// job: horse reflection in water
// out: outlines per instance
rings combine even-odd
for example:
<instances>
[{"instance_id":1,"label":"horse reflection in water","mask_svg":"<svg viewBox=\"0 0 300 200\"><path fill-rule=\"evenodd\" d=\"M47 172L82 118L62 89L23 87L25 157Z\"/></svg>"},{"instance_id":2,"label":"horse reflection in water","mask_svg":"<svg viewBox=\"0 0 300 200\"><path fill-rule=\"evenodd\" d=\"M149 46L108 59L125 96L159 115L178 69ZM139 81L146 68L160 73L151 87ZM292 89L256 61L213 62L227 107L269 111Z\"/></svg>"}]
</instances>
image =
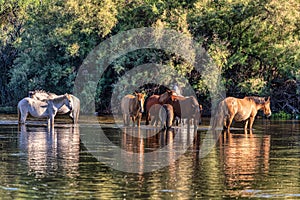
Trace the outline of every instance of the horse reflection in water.
<instances>
[{"instance_id":1,"label":"horse reflection in water","mask_svg":"<svg viewBox=\"0 0 300 200\"><path fill-rule=\"evenodd\" d=\"M57 127L53 131L49 133L46 128L42 127L26 127L24 124L21 129L19 144L21 150L27 154L28 170L29 174L38 177L45 177L50 175L54 175L61 174L67 176L73 177L78 175L79 157L80 142L79 137L79 126Z\"/></svg>"},{"instance_id":2,"label":"horse reflection in water","mask_svg":"<svg viewBox=\"0 0 300 200\"><path fill-rule=\"evenodd\" d=\"M188 134L183 131L188 131L190 130L178 129L169 129L165 130L151 129L136 129L131 127L127 127L122 129L121 147L124 151L121 156L122 162L123 167L129 172L133 172L141 174L155 170L162 167L173 165L180 155L182 155L189 146L193 144L194 137L194 133L190 133Z\"/></svg>"},{"instance_id":3,"label":"horse reflection in water","mask_svg":"<svg viewBox=\"0 0 300 200\"><path fill-rule=\"evenodd\" d=\"M251 133L250 129L250 134L240 133L242 134L226 132L220 139L220 155L221 163L225 163L224 168L225 178L228 185L233 188L238 187L242 187L249 186L251 182L257 179L258 174L267 174L269 170L269 165L270 143L271 140L270 135L260 135ZM245 182L241 182L241 180L248 180Z\"/></svg>"}]
</instances>

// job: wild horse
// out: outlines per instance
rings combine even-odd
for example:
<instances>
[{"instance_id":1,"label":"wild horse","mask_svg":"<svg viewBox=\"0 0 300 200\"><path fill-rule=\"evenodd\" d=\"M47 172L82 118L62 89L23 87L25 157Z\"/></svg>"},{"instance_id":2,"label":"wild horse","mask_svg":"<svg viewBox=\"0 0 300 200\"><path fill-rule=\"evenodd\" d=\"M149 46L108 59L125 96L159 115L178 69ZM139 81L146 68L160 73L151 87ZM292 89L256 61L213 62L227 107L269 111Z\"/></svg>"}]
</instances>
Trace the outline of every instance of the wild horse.
<instances>
[{"instance_id":1,"label":"wild horse","mask_svg":"<svg viewBox=\"0 0 300 200\"><path fill-rule=\"evenodd\" d=\"M78 123L79 116L80 112L80 100L76 97L75 96L70 94L72 102L72 110L71 110L66 106L65 105L61 107L58 111L58 114L65 114L70 113L69 115L72 119L74 124ZM46 101L49 99L58 97L59 96L53 93L49 93L42 90L36 90L34 91L30 91L29 93L29 97L34 99L42 101Z\"/></svg>"},{"instance_id":2,"label":"wild horse","mask_svg":"<svg viewBox=\"0 0 300 200\"><path fill-rule=\"evenodd\" d=\"M133 95L129 94L123 97L121 101L121 108L123 116L124 125L127 126L130 124L130 118L132 119L133 125L134 126L135 126L135 122L137 118L137 126L141 126L140 125L142 114L144 111L144 99L145 95L141 93L135 93L135 95Z\"/></svg>"},{"instance_id":3,"label":"wild horse","mask_svg":"<svg viewBox=\"0 0 300 200\"><path fill-rule=\"evenodd\" d=\"M172 95L171 99L167 102L173 106L174 110L175 117L179 117L181 119L187 119L187 124L189 127L190 123L190 119L193 119L194 128L197 128L197 125L201 123L202 105L199 104L197 100L194 96L188 96L186 97L182 96Z\"/></svg>"},{"instance_id":4,"label":"wild horse","mask_svg":"<svg viewBox=\"0 0 300 200\"><path fill-rule=\"evenodd\" d=\"M152 124L153 125L159 121L159 110L161 109L162 105L166 103L171 97L175 92L172 90L167 90L167 91L160 95L153 95L149 97L146 101L146 125L149 125L150 120ZM153 119L153 120L151 119L152 117Z\"/></svg>"},{"instance_id":5,"label":"wild horse","mask_svg":"<svg viewBox=\"0 0 300 200\"><path fill-rule=\"evenodd\" d=\"M232 97L228 97L219 103L216 119L215 117L214 129L218 126L218 123L223 123L223 128L228 130L229 131L233 120L238 121L245 121L245 124L244 129L246 130L249 122L249 127L251 130L254 122L254 120L256 115L259 110L263 110L264 114L268 117L271 116L270 102L270 98L269 96L266 100L264 97L256 97L254 96L250 97L245 97L242 99Z\"/></svg>"},{"instance_id":6,"label":"wild horse","mask_svg":"<svg viewBox=\"0 0 300 200\"><path fill-rule=\"evenodd\" d=\"M61 95L56 97L56 98L49 99L46 101L42 101L27 97L20 100L17 107L18 109L18 119L20 124L25 124L26 119L29 113L31 116L41 118L47 118L48 120L48 127L50 124L50 127L54 127L54 118L56 115L58 111L62 106L66 106L68 109L72 110L72 97L68 94L64 94L66 95Z\"/></svg>"}]
</instances>

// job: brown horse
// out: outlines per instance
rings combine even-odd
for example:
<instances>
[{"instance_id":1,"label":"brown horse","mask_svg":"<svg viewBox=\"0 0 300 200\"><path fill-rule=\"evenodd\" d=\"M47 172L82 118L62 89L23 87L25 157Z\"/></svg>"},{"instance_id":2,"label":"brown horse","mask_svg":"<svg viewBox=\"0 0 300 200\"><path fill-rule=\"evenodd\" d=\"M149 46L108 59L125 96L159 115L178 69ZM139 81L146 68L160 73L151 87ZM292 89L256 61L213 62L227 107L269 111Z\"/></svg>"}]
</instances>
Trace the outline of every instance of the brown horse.
<instances>
[{"instance_id":1,"label":"brown horse","mask_svg":"<svg viewBox=\"0 0 300 200\"><path fill-rule=\"evenodd\" d=\"M140 122L141 120L142 114L144 111L144 99L145 95L141 93L135 93L135 95L133 95L129 94L122 98L121 103L121 108L123 115L123 117L124 125L127 126L130 124L130 118L132 119L133 125L134 127L135 125L135 121L137 118L137 126L140 126Z\"/></svg>"},{"instance_id":2,"label":"brown horse","mask_svg":"<svg viewBox=\"0 0 300 200\"><path fill-rule=\"evenodd\" d=\"M190 123L190 119L193 119L194 128L196 128L198 124L202 123L201 122L201 119L202 107L198 102L196 98L192 96L185 97L183 96L178 96L172 95L171 99L172 100L167 102L172 105L174 109L174 111L175 117L179 117L181 119L187 119L187 123L189 127Z\"/></svg>"},{"instance_id":3,"label":"brown horse","mask_svg":"<svg viewBox=\"0 0 300 200\"><path fill-rule=\"evenodd\" d=\"M219 103L218 112L214 125L216 129L216 127L218 122L223 122L223 128L228 130L229 131L233 120L238 121L245 121L245 124L244 129L246 130L249 122L249 127L251 131L253 124L255 117L257 114L258 110L263 110L264 114L268 117L271 116L270 101L270 97L268 97L266 101L264 97L245 97L242 99L232 97L228 97Z\"/></svg>"},{"instance_id":4,"label":"brown horse","mask_svg":"<svg viewBox=\"0 0 300 200\"><path fill-rule=\"evenodd\" d=\"M161 105L167 102L175 92L171 90L167 90L166 92L160 95L153 95L148 98L146 104L146 125L149 125L149 123L151 120L151 116L154 116L154 121L152 121L152 124L154 124L158 118L159 109L154 108L156 107L150 108L154 105L157 104ZM159 108L162 106L155 106ZM151 112L150 110L151 108Z\"/></svg>"}]
</instances>

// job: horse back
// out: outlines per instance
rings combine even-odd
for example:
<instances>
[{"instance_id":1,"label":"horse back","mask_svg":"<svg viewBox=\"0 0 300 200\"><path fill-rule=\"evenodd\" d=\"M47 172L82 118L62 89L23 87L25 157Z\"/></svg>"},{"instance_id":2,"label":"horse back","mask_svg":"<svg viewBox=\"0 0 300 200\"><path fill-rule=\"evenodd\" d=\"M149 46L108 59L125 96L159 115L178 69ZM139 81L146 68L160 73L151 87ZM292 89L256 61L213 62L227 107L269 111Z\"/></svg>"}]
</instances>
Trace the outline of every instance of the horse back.
<instances>
[{"instance_id":1,"label":"horse back","mask_svg":"<svg viewBox=\"0 0 300 200\"><path fill-rule=\"evenodd\" d=\"M146 106L146 111L149 111L152 105L156 104L160 104L159 101L160 96L158 95L151 95L148 99L147 97Z\"/></svg>"},{"instance_id":2,"label":"horse back","mask_svg":"<svg viewBox=\"0 0 300 200\"><path fill-rule=\"evenodd\" d=\"M228 97L222 102L224 102L223 109L225 111L225 115L230 115L230 116L234 115L235 117L233 118L237 121L241 121L247 119L253 112L254 111L255 113L255 105L254 107L255 101L254 103L251 99L245 98L241 99L232 97Z\"/></svg>"},{"instance_id":3,"label":"horse back","mask_svg":"<svg viewBox=\"0 0 300 200\"><path fill-rule=\"evenodd\" d=\"M200 115L200 109L199 104L197 100L194 96L185 97L181 96L178 96L172 104L174 108L174 112L176 115L176 116L185 118L186 117L194 116L199 113Z\"/></svg>"},{"instance_id":4,"label":"horse back","mask_svg":"<svg viewBox=\"0 0 300 200\"><path fill-rule=\"evenodd\" d=\"M29 112L33 117L47 117L48 115L47 109L48 105L46 102L41 101L33 99L29 97L24 97L18 104L18 109L20 113L25 113Z\"/></svg>"}]
</instances>

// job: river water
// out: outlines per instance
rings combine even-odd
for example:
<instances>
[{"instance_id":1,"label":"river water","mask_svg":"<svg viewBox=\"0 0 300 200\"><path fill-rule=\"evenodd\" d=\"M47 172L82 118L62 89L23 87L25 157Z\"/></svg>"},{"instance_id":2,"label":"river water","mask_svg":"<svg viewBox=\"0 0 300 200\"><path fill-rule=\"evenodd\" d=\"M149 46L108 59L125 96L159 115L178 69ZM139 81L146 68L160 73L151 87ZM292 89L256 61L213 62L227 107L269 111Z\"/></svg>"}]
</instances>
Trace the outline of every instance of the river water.
<instances>
[{"instance_id":1,"label":"river water","mask_svg":"<svg viewBox=\"0 0 300 200\"><path fill-rule=\"evenodd\" d=\"M0 199L26 199L30 198L49 199L192 199L200 198L221 199L243 198L300 199L300 126L299 121L280 121L256 119L253 132L244 133L242 129L236 128L229 133L224 133L217 137L210 138L208 130L209 119L205 119L197 131L177 127L168 131L163 131L142 125L140 129L136 128L123 128L117 124L110 118L82 118L78 126L71 125L67 119L59 119L54 129L49 131L43 122L33 121L24 126L17 127L16 115L0 115ZM207 141L210 146L207 152L204 148ZM234 128L240 124L234 124Z\"/></svg>"}]
</instances>

